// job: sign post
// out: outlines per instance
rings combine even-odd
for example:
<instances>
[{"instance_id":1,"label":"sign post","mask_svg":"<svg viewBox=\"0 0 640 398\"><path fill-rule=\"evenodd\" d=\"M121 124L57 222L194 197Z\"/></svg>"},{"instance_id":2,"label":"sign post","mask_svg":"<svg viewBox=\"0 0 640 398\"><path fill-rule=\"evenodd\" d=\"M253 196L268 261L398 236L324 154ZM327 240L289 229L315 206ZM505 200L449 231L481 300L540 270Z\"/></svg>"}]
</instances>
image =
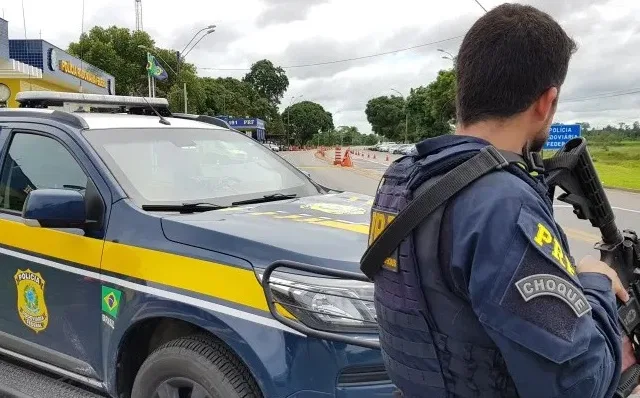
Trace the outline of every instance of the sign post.
<instances>
[{"instance_id":1,"label":"sign post","mask_svg":"<svg viewBox=\"0 0 640 398\"><path fill-rule=\"evenodd\" d=\"M543 148L547 150L559 150L570 140L581 136L581 124L555 124L551 126L549 136Z\"/></svg>"}]
</instances>

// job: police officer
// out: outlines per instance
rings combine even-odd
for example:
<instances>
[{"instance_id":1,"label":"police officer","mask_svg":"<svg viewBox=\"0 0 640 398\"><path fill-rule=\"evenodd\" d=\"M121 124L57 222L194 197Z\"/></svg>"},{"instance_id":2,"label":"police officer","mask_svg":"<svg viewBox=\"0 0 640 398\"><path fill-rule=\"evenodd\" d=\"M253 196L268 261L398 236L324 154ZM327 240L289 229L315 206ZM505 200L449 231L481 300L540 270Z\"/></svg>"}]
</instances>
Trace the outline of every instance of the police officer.
<instances>
[{"instance_id":1,"label":"police officer","mask_svg":"<svg viewBox=\"0 0 640 398\"><path fill-rule=\"evenodd\" d=\"M533 7L506 3L487 12L467 31L456 60L457 85L456 92L457 124L456 134L428 139L417 144L417 154L396 160L386 171L373 203L370 241L419 194L431 188L437 178L489 145L501 150L507 166L476 179L420 222L401 242L374 275L375 298L382 352L388 373L404 397L612 397L622 371L622 335L617 324L616 296L625 301L629 298L614 270L591 256L576 263L570 253L565 234L554 218L552 200L542 172L529 154L540 151L546 141L575 44L554 19Z\"/></svg>"}]
</instances>

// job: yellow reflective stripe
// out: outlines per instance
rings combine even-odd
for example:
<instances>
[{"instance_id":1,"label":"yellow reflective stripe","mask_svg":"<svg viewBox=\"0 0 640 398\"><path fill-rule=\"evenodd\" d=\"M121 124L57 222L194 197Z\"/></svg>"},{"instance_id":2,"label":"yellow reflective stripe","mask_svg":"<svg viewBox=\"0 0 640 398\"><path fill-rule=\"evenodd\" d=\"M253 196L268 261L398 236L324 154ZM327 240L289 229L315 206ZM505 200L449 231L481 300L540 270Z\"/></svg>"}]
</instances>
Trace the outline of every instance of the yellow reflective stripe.
<instances>
[{"instance_id":1,"label":"yellow reflective stripe","mask_svg":"<svg viewBox=\"0 0 640 398\"><path fill-rule=\"evenodd\" d=\"M44 228L26 226L22 222L0 219L0 243L16 248L49 256L92 267L99 268L101 260L103 241L82 236L67 232Z\"/></svg>"},{"instance_id":2,"label":"yellow reflective stripe","mask_svg":"<svg viewBox=\"0 0 640 398\"><path fill-rule=\"evenodd\" d=\"M345 230L359 233L367 235L369 234L369 226L367 225L346 223L335 220L322 220L324 221L319 221L309 222L312 224L322 225L324 226L341 229ZM295 220L298 221L303 222L306 220Z\"/></svg>"},{"instance_id":3,"label":"yellow reflective stripe","mask_svg":"<svg viewBox=\"0 0 640 398\"><path fill-rule=\"evenodd\" d=\"M109 242L51 229L25 226L22 222L0 219L0 243L19 249L95 268L119 274L194 292L268 312L266 300L262 287L253 270L245 269L213 262L117 243ZM285 309L279 309L283 315L293 318Z\"/></svg>"},{"instance_id":4,"label":"yellow reflective stripe","mask_svg":"<svg viewBox=\"0 0 640 398\"><path fill-rule=\"evenodd\" d=\"M269 311L262 287L253 271L203 260L148 249L110 242L105 242L102 264L102 269L108 271L170 286L214 297L265 311Z\"/></svg>"}]
</instances>

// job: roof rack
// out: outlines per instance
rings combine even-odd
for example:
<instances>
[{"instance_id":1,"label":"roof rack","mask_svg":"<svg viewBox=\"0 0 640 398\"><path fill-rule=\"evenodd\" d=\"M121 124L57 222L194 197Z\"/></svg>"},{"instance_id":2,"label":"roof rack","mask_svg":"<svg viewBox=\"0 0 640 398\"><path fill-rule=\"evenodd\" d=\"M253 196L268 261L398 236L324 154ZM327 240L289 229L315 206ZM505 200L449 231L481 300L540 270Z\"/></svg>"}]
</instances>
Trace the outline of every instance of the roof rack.
<instances>
[{"instance_id":1,"label":"roof rack","mask_svg":"<svg viewBox=\"0 0 640 398\"><path fill-rule=\"evenodd\" d=\"M20 108L35 108L62 107L66 104L80 104L89 105L93 110L105 112L105 110L99 108L110 108L114 111L136 114L146 114L155 115L153 108L164 116L172 116L168 108L169 104L166 98L110 95L95 94L73 93L50 91L24 91L16 94L16 101L20 103Z\"/></svg>"}]
</instances>

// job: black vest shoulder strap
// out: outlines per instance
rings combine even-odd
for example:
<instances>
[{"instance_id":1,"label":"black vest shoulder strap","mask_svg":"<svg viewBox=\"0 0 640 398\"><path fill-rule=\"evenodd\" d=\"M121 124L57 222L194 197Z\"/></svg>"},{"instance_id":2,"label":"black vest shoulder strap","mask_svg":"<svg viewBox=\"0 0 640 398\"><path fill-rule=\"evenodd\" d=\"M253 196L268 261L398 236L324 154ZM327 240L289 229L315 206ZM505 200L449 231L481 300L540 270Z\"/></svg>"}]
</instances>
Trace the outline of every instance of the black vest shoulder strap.
<instances>
[{"instance_id":1,"label":"black vest shoulder strap","mask_svg":"<svg viewBox=\"0 0 640 398\"><path fill-rule=\"evenodd\" d=\"M360 260L360 269L368 278L372 280L381 267L385 259L400 244L403 239L431 213L464 188L487 173L507 167L510 162L494 147L490 145L481 149L478 154L449 171L440 178L436 180L423 190L402 210L367 249Z\"/></svg>"}]
</instances>

